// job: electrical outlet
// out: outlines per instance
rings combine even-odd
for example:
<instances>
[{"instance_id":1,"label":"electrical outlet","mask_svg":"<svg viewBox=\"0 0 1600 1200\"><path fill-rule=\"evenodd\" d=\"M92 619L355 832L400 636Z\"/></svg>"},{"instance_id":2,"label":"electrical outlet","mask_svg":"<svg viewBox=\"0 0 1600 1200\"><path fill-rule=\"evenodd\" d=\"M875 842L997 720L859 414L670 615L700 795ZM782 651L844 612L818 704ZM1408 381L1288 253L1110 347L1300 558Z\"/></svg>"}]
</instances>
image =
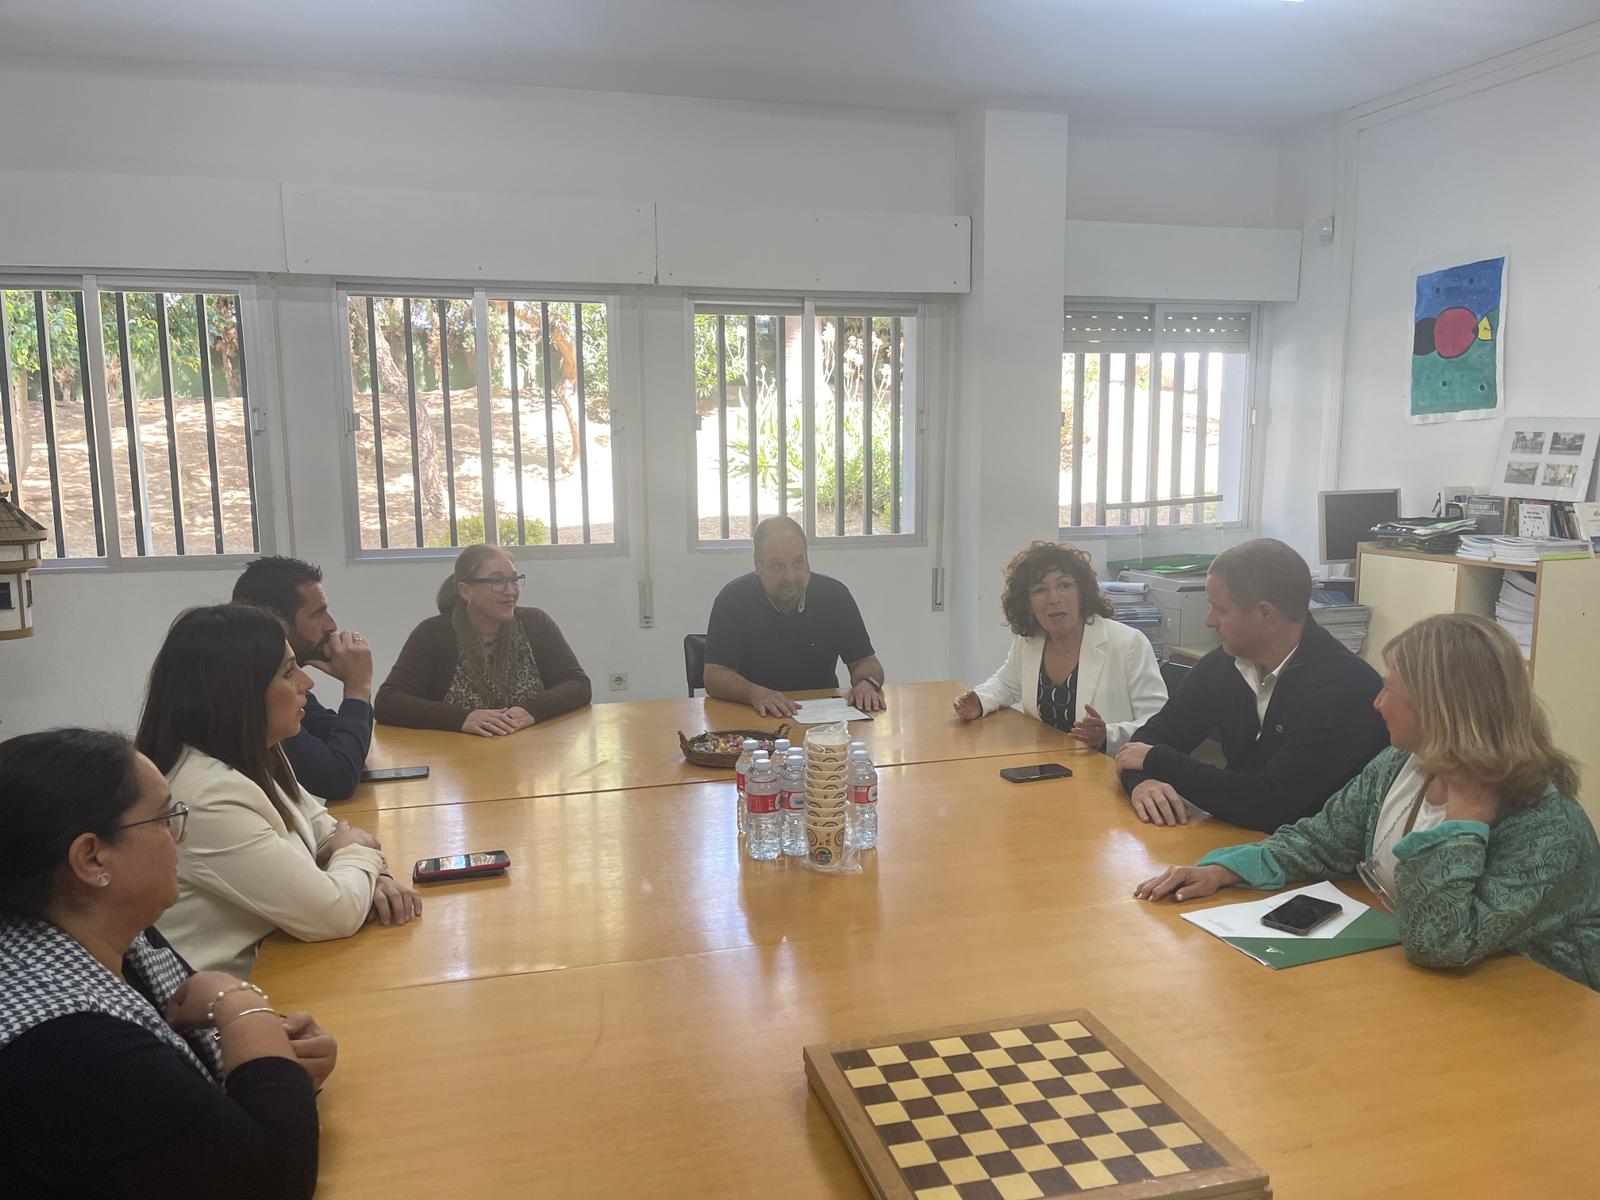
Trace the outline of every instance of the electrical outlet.
<instances>
[{"instance_id":1,"label":"electrical outlet","mask_svg":"<svg viewBox=\"0 0 1600 1200\"><path fill-rule=\"evenodd\" d=\"M614 672L609 675L609 688L611 692L619 692L628 690L628 674L624 672Z\"/></svg>"}]
</instances>

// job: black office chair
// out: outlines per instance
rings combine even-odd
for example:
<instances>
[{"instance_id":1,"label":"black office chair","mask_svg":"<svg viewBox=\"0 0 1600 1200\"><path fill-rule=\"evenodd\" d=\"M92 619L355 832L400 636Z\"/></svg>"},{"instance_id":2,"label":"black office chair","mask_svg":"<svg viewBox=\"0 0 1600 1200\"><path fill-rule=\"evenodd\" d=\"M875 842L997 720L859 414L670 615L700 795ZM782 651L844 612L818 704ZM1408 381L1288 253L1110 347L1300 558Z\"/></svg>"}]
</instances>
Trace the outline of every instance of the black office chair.
<instances>
[{"instance_id":1,"label":"black office chair","mask_svg":"<svg viewBox=\"0 0 1600 1200\"><path fill-rule=\"evenodd\" d=\"M1168 691L1169 697L1175 696L1192 668L1191 664L1169 661L1160 664L1160 671Z\"/></svg>"},{"instance_id":2,"label":"black office chair","mask_svg":"<svg viewBox=\"0 0 1600 1200\"><path fill-rule=\"evenodd\" d=\"M704 687L704 669L706 656L707 634L690 634L685 636L683 643L688 697L693 698L697 690Z\"/></svg>"}]
</instances>

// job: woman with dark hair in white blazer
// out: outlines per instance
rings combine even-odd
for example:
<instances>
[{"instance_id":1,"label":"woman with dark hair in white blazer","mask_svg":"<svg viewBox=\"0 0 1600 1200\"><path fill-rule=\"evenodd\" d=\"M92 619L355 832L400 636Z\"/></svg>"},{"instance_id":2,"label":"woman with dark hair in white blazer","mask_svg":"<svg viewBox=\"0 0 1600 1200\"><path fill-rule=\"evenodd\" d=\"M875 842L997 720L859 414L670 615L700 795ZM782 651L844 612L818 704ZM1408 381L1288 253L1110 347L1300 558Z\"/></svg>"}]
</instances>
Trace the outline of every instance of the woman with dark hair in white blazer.
<instances>
[{"instance_id":1,"label":"woman with dark hair in white blazer","mask_svg":"<svg viewBox=\"0 0 1600 1200\"><path fill-rule=\"evenodd\" d=\"M1138 726L1161 710L1168 697L1150 642L1141 632L1112 619L1112 606L1100 590L1088 553L1068 545L1036 541L1007 564L1002 606L1014 637L1004 665L986 682L963 694L953 704L962 721L976 720L1000 708L1020 705L1023 712L1069 734L1091 748L1114 754Z\"/></svg>"}]
</instances>

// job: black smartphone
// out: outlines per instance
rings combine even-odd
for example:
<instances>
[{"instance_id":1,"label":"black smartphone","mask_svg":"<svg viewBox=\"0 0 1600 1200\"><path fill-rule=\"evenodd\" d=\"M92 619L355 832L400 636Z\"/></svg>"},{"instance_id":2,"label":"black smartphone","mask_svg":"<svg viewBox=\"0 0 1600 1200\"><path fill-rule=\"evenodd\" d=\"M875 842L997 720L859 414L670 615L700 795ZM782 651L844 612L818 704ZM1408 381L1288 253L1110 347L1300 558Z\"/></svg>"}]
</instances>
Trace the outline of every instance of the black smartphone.
<instances>
[{"instance_id":1,"label":"black smartphone","mask_svg":"<svg viewBox=\"0 0 1600 1200\"><path fill-rule=\"evenodd\" d=\"M1047 763L1038 765L1004 768L1000 770L1000 776L1010 782L1020 783L1052 779L1070 778L1074 772L1060 763Z\"/></svg>"},{"instance_id":2,"label":"black smartphone","mask_svg":"<svg viewBox=\"0 0 1600 1200\"><path fill-rule=\"evenodd\" d=\"M1305 935L1343 911L1341 905L1313 896L1303 894L1294 897L1261 917L1262 924L1270 928L1298 935Z\"/></svg>"},{"instance_id":3,"label":"black smartphone","mask_svg":"<svg viewBox=\"0 0 1600 1200\"><path fill-rule=\"evenodd\" d=\"M374 782L428 778L430 769L427 765L374 769L362 771L361 782Z\"/></svg>"},{"instance_id":4,"label":"black smartphone","mask_svg":"<svg viewBox=\"0 0 1600 1200\"><path fill-rule=\"evenodd\" d=\"M413 879L416 884L503 874L512 861L503 849L489 852L481 852L443 856L418 860L414 866Z\"/></svg>"}]
</instances>

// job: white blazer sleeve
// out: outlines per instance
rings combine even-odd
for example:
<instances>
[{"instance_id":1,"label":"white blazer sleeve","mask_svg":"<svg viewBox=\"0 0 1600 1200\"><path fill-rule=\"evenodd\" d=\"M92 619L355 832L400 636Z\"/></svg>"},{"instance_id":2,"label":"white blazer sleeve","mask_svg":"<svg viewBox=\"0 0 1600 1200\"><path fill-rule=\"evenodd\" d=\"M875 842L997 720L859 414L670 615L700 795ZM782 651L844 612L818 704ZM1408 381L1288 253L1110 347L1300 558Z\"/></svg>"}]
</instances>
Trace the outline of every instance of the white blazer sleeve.
<instances>
[{"instance_id":1,"label":"white blazer sleeve","mask_svg":"<svg viewBox=\"0 0 1600 1200\"><path fill-rule=\"evenodd\" d=\"M984 717L1003 707L1008 707L1021 701L1022 695L1019 679L1018 649L1023 639L1014 636L1006 658L1000 668L984 683L972 689L980 700Z\"/></svg>"},{"instance_id":2,"label":"white blazer sleeve","mask_svg":"<svg viewBox=\"0 0 1600 1200\"><path fill-rule=\"evenodd\" d=\"M306 816L312 832L317 854L320 858L325 843L337 832L338 821L328 813L323 802L302 789L303 800L302 809Z\"/></svg>"},{"instance_id":3,"label":"white blazer sleeve","mask_svg":"<svg viewBox=\"0 0 1600 1200\"><path fill-rule=\"evenodd\" d=\"M1134 636L1124 639L1115 648L1114 661L1124 670L1133 720L1107 724L1106 753L1114 755L1135 731L1164 707L1168 699L1168 693L1150 642L1142 632L1129 630Z\"/></svg>"},{"instance_id":4,"label":"white blazer sleeve","mask_svg":"<svg viewBox=\"0 0 1600 1200\"><path fill-rule=\"evenodd\" d=\"M377 878L385 863L380 852L361 846L347 846L333 853L325 869L319 866L300 837L280 831L261 806L270 804L263 792L247 779L236 775L210 783L204 805L191 805L192 814L185 849L185 873L194 886L255 914L302 941L319 941L347 937L361 929L370 908Z\"/></svg>"}]
</instances>

